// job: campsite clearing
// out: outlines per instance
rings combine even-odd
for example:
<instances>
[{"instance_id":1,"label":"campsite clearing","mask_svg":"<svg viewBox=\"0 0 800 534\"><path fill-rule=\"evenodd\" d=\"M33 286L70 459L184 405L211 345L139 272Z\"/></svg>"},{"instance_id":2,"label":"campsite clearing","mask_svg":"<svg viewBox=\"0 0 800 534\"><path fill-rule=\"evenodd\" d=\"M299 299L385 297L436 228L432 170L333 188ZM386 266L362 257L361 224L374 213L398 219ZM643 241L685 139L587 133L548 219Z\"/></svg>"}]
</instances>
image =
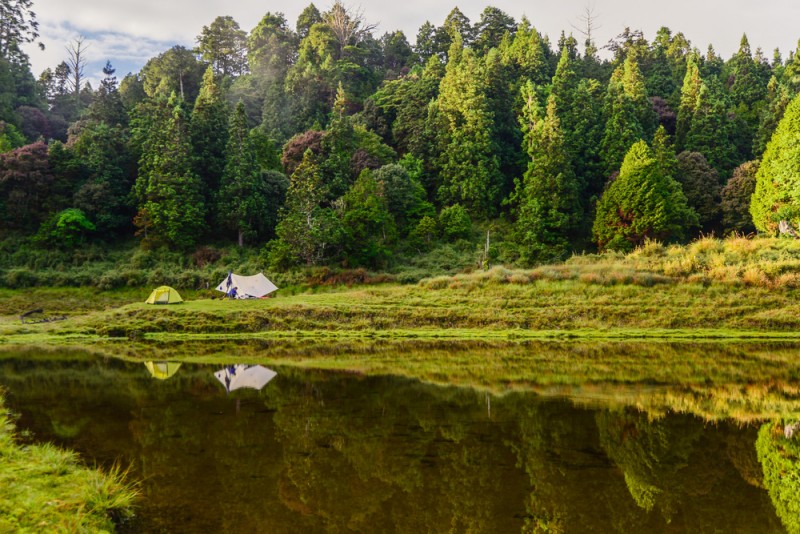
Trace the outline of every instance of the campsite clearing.
<instances>
[{"instance_id":1,"label":"campsite clearing","mask_svg":"<svg viewBox=\"0 0 800 534\"><path fill-rule=\"evenodd\" d=\"M646 286L633 283L606 285L579 280L521 280L491 271L474 275L432 280L415 285L364 286L312 292L266 299L231 300L203 298L216 293L187 291L183 306L156 307L143 304L143 297L131 298L132 304L106 308L115 298L107 293L96 295L80 290L25 290L26 297L55 311L60 298L81 315L64 310L71 320L41 325L20 325L17 317L8 318L16 309L6 304L0 324L0 334L5 341L44 340L57 341L74 335L87 339L115 337L144 338L151 336L277 336L335 334L339 336L420 336L472 339L504 337L690 337L758 337L800 338L800 290L789 288L782 290L717 282L711 284L687 282ZM79 297L99 302L74 303ZM21 295L6 291L13 302Z\"/></svg>"}]
</instances>

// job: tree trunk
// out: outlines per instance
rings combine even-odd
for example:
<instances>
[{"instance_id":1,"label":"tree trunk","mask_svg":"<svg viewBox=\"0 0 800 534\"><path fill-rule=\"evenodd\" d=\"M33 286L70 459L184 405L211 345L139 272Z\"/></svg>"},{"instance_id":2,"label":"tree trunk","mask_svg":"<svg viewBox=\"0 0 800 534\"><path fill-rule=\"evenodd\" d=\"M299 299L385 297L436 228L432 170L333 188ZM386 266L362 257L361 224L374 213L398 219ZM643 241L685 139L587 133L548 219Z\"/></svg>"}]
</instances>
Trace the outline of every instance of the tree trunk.
<instances>
[{"instance_id":1,"label":"tree trunk","mask_svg":"<svg viewBox=\"0 0 800 534\"><path fill-rule=\"evenodd\" d=\"M243 231L241 230L239 230L238 235L238 243L239 247L243 247Z\"/></svg>"}]
</instances>

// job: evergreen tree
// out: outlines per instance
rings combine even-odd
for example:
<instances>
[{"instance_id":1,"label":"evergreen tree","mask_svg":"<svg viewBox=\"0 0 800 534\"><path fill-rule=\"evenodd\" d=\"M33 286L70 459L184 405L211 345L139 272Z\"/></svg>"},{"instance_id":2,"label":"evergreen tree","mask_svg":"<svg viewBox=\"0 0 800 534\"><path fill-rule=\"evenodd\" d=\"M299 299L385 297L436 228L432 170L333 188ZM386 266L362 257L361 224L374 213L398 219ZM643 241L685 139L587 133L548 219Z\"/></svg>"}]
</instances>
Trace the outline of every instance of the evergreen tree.
<instances>
[{"instance_id":1,"label":"evergreen tree","mask_svg":"<svg viewBox=\"0 0 800 534\"><path fill-rule=\"evenodd\" d=\"M677 156L677 173L675 177L681 185L689 206L694 210L698 217L698 222L702 231L708 233L719 228L720 216L720 197L721 187L719 175L700 152L683 152Z\"/></svg>"},{"instance_id":2,"label":"evergreen tree","mask_svg":"<svg viewBox=\"0 0 800 534\"><path fill-rule=\"evenodd\" d=\"M681 91L680 104L678 109L676 129L676 150L682 151L685 146L687 135L691 128L692 119L697 108L697 102L701 88L704 84L700 74L696 56L691 56L687 64L687 68Z\"/></svg>"},{"instance_id":3,"label":"evergreen tree","mask_svg":"<svg viewBox=\"0 0 800 534\"><path fill-rule=\"evenodd\" d=\"M370 170L365 170L359 176L348 192L341 199L341 215L343 235L343 247L347 264L353 266L383 267L390 256L390 246L396 236L395 224L388 206L383 183L376 180Z\"/></svg>"},{"instance_id":4,"label":"evergreen tree","mask_svg":"<svg viewBox=\"0 0 800 534\"><path fill-rule=\"evenodd\" d=\"M419 63L425 64L432 57L436 54L435 31L436 27L427 20L419 29L416 38L415 44L413 49L418 59Z\"/></svg>"},{"instance_id":5,"label":"evergreen tree","mask_svg":"<svg viewBox=\"0 0 800 534\"><path fill-rule=\"evenodd\" d=\"M397 164L389 164L375 171L373 176L376 181L382 184L388 208L395 221L399 234L403 236L407 235L424 216L435 217L435 209L426 199L426 192L418 177L408 171L404 166ZM417 160L416 174L421 173L421 162Z\"/></svg>"},{"instance_id":6,"label":"evergreen tree","mask_svg":"<svg viewBox=\"0 0 800 534\"><path fill-rule=\"evenodd\" d=\"M524 16L513 38L509 40L507 46L500 46L503 54L503 61L513 67L513 79L522 80L528 79L538 86L542 86L550 81L551 76L544 43L541 36L537 30L531 26L530 21ZM519 89L519 82L515 87L517 92Z\"/></svg>"},{"instance_id":7,"label":"evergreen tree","mask_svg":"<svg viewBox=\"0 0 800 534\"><path fill-rule=\"evenodd\" d=\"M727 84L730 90L730 96L734 107L743 104L751 108L766 97L766 85L769 79L760 79L761 72L756 61L754 61L747 36L743 35L740 44L740 48L727 64L728 76Z\"/></svg>"},{"instance_id":8,"label":"evergreen tree","mask_svg":"<svg viewBox=\"0 0 800 534\"><path fill-rule=\"evenodd\" d=\"M164 243L187 249L194 245L205 227L204 221L205 209L202 193L202 182L193 170L193 160L187 120L180 101L174 92L168 101L160 102L150 130L143 145L136 191L140 207L134 222L147 243Z\"/></svg>"},{"instance_id":9,"label":"evergreen tree","mask_svg":"<svg viewBox=\"0 0 800 534\"><path fill-rule=\"evenodd\" d=\"M722 222L726 233L735 233L748 234L754 232L755 228L750 211L751 199L755 191L756 177L759 166L759 161L751 161L743 164L735 169L731 178L722 190L721 195Z\"/></svg>"},{"instance_id":10,"label":"evergreen tree","mask_svg":"<svg viewBox=\"0 0 800 534\"><path fill-rule=\"evenodd\" d=\"M81 162L85 176L85 181L75 193L73 201L74 207L81 209L95 224L97 232L101 237L112 237L130 228L134 213L128 196L133 183L134 159L129 148L129 133L119 125L113 126L105 122L86 124L72 143L71 149L74 156Z\"/></svg>"},{"instance_id":11,"label":"evergreen tree","mask_svg":"<svg viewBox=\"0 0 800 534\"><path fill-rule=\"evenodd\" d=\"M321 204L327 195L313 153L309 150L304 155L303 160L292 175L286 195L286 201L280 212L276 233L281 243L286 246L293 261L299 260L308 265L318 264L329 256L332 246L339 241L339 223L330 208L322 207Z\"/></svg>"},{"instance_id":12,"label":"evergreen tree","mask_svg":"<svg viewBox=\"0 0 800 534\"><path fill-rule=\"evenodd\" d=\"M262 219L268 207L266 185L263 179L249 132L244 105L240 101L231 115L226 153L226 162L219 192L217 209L221 226L238 233L238 245L243 247L245 237L255 237L263 227Z\"/></svg>"},{"instance_id":13,"label":"evergreen tree","mask_svg":"<svg viewBox=\"0 0 800 534\"><path fill-rule=\"evenodd\" d=\"M473 47L479 55L485 55L490 49L498 47L506 34L513 36L516 30L516 23L513 17L504 12L498 8L489 6L485 8L481 14L480 19L475 25L473 32L475 39Z\"/></svg>"},{"instance_id":14,"label":"evergreen tree","mask_svg":"<svg viewBox=\"0 0 800 534\"><path fill-rule=\"evenodd\" d=\"M762 110L760 116L759 125L753 143L753 152L754 156L759 157L762 155L778 124L782 118L786 108L792 99L789 89L784 85L779 83L777 78L773 75L767 87L768 92L767 103Z\"/></svg>"},{"instance_id":15,"label":"evergreen tree","mask_svg":"<svg viewBox=\"0 0 800 534\"><path fill-rule=\"evenodd\" d=\"M554 98L565 140L565 147L569 154L570 161L581 188L582 196L589 197L600 192L604 184L603 173L600 163L599 146L603 136L602 111L602 100L599 83L593 80L581 80L576 73L577 63L566 48L561 56L555 75L552 80L551 94Z\"/></svg>"},{"instance_id":16,"label":"evergreen tree","mask_svg":"<svg viewBox=\"0 0 800 534\"><path fill-rule=\"evenodd\" d=\"M598 203L596 219L593 228L594 238L601 249L628 251L641 244L647 239L668 240L681 238L686 230L697 224L697 216L687 205L687 200L678 183L664 171L644 141L639 141L632 146L625 158L618 177L612 182Z\"/></svg>"},{"instance_id":17,"label":"evergreen tree","mask_svg":"<svg viewBox=\"0 0 800 534\"><path fill-rule=\"evenodd\" d=\"M789 105L772 138L768 144L756 177L756 187L752 199L750 209L755 226L759 231L776 235L780 222L786 222L796 231L800 226L800 143L796 142L800 134L800 97L795 97Z\"/></svg>"},{"instance_id":18,"label":"evergreen tree","mask_svg":"<svg viewBox=\"0 0 800 534\"><path fill-rule=\"evenodd\" d=\"M191 116L190 135L194 155L193 162L194 173L201 179L203 193L206 205L211 207L214 203L220 184L219 180L223 173L226 163L226 145L228 141L228 106L223 97L221 89L217 83L213 70L209 65L203 78L203 82ZM209 213L210 219L213 214Z\"/></svg>"},{"instance_id":19,"label":"evergreen tree","mask_svg":"<svg viewBox=\"0 0 800 534\"><path fill-rule=\"evenodd\" d=\"M728 120L727 108L725 100L718 92L714 92L704 83L700 88L691 120L691 126L685 137L684 150L702 153L721 176L727 177L738 162L739 157L731 140L731 125Z\"/></svg>"},{"instance_id":20,"label":"evergreen tree","mask_svg":"<svg viewBox=\"0 0 800 534\"><path fill-rule=\"evenodd\" d=\"M501 51L492 48L484 57L486 84L486 95L488 109L492 117L491 142L495 149L500 174L499 183L501 190L500 196L504 198L513 190L514 180L523 171L523 158L519 149L522 140L520 131L516 123L514 109L518 95L511 92L514 86L512 70L511 66L503 61Z\"/></svg>"},{"instance_id":21,"label":"evergreen tree","mask_svg":"<svg viewBox=\"0 0 800 534\"><path fill-rule=\"evenodd\" d=\"M439 190L439 198L444 204L463 203L474 215L489 216L493 214L499 202L501 190L501 179L499 164L491 138L493 119L486 94L486 83L484 73L479 61L470 49L463 49L458 37L451 47L445 75L440 85L438 108L443 123L446 149L440 157L441 178L442 184Z\"/></svg>"},{"instance_id":22,"label":"evergreen tree","mask_svg":"<svg viewBox=\"0 0 800 534\"><path fill-rule=\"evenodd\" d=\"M783 73L782 82L791 90L792 94L796 94L800 93L800 40L798 40L798 44L796 49L786 63Z\"/></svg>"},{"instance_id":23,"label":"evergreen tree","mask_svg":"<svg viewBox=\"0 0 800 534\"><path fill-rule=\"evenodd\" d=\"M203 26L202 32L196 39L198 45L196 51L204 61L208 63L217 75L224 77L241 75L246 71L247 65L246 55L247 35L245 31L241 30L237 22L231 16L219 16L208 26Z\"/></svg>"},{"instance_id":24,"label":"evergreen tree","mask_svg":"<svg viewBox=\"0 0 800 534\"><path fill-rule=\"evenodd\" d=\"M329 127L322 140L321 148L325 158L320 165L320 170L323 180L327 187L331 198L337 198L345 193L353 181L351 169L351 160L356 149L357 143L355 130L352 119L346 114L347 99L341 84L338 89Z\"/></svg>"},{"instance_id":25,"label":"evergreen tree","mask_svg":"<svg viewBox=\"0 0 800 534\"><path fill-rule=\"evenodd\" d=\"M103 70L104 76L102 80L95 98L88 110L88 115L91 120L100 121L112 126L127 126L128 118L119 91L116 77L114 76L115 70L108 60Z\"/></svg>"},{"instance_id":26,"label":"evergreen tree","mask_svg":"<svg viewBox=\"0 0 800 534\"><path fill-rule=\"evenodd\" d=\"M623 80L624 70L620 67L615 70L608 85L604 109L604 114L607 118L602 140L600 145L604 172L608 177L618 170L625 155L634 143L645 138L645 130L639 119L639 114L634 102L627 94Z\"/></svg>"},{"instance_id":27,"label":"evergreen tree","mask_svg":"<svg viewBox=\"0 0 800 534\"><path fill-rule=\"evenodd\" d=\"M514 198L517 208L516 234L522 261L531 263L563 258L570 248L581 218L581 211L579 199L580 188L571 166L557 113L556 100L552 94L548 100L546 115L542 115L537 103L534 86L530 82L523 88L522 97L525 103L520 121L525 137L524 146L530 159L527 170L522 181L518 182Z\"/></svg>"}]
</instances>

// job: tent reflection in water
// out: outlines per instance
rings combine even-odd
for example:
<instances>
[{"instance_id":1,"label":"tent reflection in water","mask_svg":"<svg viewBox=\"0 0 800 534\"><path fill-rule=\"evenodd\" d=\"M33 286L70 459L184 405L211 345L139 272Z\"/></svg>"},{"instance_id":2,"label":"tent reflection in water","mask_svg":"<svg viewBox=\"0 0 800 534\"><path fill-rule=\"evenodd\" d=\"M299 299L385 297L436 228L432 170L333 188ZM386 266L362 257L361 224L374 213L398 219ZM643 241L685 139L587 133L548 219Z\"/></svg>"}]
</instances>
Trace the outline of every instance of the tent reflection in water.
<instances>
[{"instance_id":1,"label":"tent reflection in water","mask_svg":"<svg viewBox=\"0 0 800 534\"><path fill-rule=\"evenodd\" d=\"M225 387L228 393L236 389L245 388L260 390L277 375L277 373L260 365L247 365L240 364L229 366L213 374Z\"/></svg>"},{"instance_id":2,"label":"tent reflection in water","mask_svg":"<svg viewBox=\"0 0 800 534\"><path fill-rule=\"evenodd\" d=\"M255 298L261 298L266 296L278 289L262 272L252 276L245 276L239 275L229 272L228 276L216 287L216 290L224 293L238 299ZM231 289L235 289L235 295L231 294Z\"/></svg>"},{"instance_id":3,"label":"tent reflection in water","mask_svg":"<svg viewBox=\"0 0 800 534\"><path fill-rule=\"evenodd\" d=\"M160 380L165 380L173 376L177 372L181 365L181 362L159 362L149 361L144 364L153 377Z\"/></svg>"}]
</instances>

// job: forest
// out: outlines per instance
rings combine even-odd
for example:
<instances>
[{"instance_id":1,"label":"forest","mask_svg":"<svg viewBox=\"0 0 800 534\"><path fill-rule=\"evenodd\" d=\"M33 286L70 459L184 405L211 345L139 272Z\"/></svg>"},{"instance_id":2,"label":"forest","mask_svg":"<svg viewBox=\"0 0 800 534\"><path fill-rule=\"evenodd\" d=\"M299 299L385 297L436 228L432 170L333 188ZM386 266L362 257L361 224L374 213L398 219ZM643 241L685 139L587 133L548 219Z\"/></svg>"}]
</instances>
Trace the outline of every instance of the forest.
<instances>
[{"instance_id":1,"label":"forest","mask_svg":"<svg viewBox=\"0 0 800 534\"><path fill-rule=\"evenodd\" d=\"M798 149L793 141L800 133L800 46L784 59L777 49L769 59L743 35L737 52L725 60L712 48L697 50L686 35L663 26L649 42L641 31L625 27L610 43L595 43L591 16L577 36L562 32L554 43L526 18L517 20L496 7L486 7L474 23L455 7L439 26L425 21L412 41L401 30L378 35L365 14L337 0L324 12L311 3L292 25L282 14L269 12L247 33L229 16L220 16L199 30L194 49L174 45L119 81L110 58L96 90L85 78L87 40L79 37L67 45L64 61L35 77L22 46L39 38L31 1L1 1L0 48L0 251L8 254L3 269L33 256L124 243L127 248L176 251L215 259L223 247L256 249L270 269L281 271L307 266L362 267L378 271L446 248L478 257L478 263L529 266L562 260L575 253L610 250L629 251L648 242L687 242L702 235L797 234L800 223Z\"/></svg>"}]
</instances>

